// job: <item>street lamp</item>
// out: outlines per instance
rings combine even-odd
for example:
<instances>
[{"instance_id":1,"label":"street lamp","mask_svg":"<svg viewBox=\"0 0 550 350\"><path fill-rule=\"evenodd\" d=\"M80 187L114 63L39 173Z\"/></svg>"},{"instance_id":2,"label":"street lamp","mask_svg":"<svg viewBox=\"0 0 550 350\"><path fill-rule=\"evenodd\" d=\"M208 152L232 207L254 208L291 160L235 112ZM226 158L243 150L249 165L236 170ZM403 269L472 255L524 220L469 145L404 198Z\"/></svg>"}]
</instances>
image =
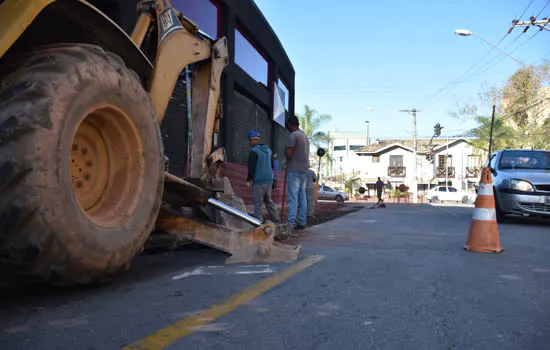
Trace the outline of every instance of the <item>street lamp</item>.
<instances>
[{"instance_id":1,"label":"street lamp","mask_svg":"<svg viewBox=\"0 0 550 350\"><path fill-rule=\"evenodd\" d=\"M455 34L461 36L470 36L472 35L477 37L491 46L497 49L520 64L525 68L528 68L526 64L522 61L516 58L496 45L491 42L480 35L479 35L468 30L462 29L457 29L456 31L455 29Z\"/></svg>"}]
</instances>

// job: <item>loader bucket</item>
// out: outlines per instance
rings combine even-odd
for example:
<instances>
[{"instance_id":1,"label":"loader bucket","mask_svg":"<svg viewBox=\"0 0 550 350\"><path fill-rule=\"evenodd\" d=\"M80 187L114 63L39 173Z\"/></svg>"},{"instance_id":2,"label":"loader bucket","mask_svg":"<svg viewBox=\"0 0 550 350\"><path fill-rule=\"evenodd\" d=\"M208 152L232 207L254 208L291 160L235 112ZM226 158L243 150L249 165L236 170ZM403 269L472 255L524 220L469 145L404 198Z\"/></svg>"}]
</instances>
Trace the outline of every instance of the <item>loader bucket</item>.
<instances>
[{"instance_id":1,"label":"loader bucket","mask_svg":"<svg viewBox=\"0 0 550 350\"><path fill-rule=\"evenodd\" d=\"M221 250L232 255L225 261L228 263L254 263L277 262L292 262L297 260L302 246L291 246L279 243L273 240L276 232L276 226L272 223L268 223L246 230L233 230L223 226L208 222L197 221L189 218L179 216L166 212L161 212L156 223L156 229L172 234L182 239L186 239Z\"/></svg>"}]
</instances>

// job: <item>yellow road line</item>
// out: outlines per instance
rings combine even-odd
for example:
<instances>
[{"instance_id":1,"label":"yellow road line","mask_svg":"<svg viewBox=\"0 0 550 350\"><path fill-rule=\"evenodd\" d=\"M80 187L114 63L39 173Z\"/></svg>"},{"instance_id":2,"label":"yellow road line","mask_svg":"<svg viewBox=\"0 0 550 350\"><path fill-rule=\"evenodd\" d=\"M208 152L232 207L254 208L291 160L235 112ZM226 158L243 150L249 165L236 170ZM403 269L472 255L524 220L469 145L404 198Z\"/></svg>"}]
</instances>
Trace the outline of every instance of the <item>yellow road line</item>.
<instances>
[{"instance_id":1,"label":"yellow road line","mask_svg":"<svg viewBox=\"0 0 550 350\"><path fill-rule=\"evenodd\" d=\"M126 350L142 349L152 350L161 349L172 344L197 330L197 327L211 323L218 318L249 302L260 295L278 285L305 269L322 260L325 256L318 255L307 258L294 264L272 276L265 279L232 296L223 303L218 305L214 305L208 309L203 310L198 313L181 320L123 348Z\"/></svg>"}]
</instances>

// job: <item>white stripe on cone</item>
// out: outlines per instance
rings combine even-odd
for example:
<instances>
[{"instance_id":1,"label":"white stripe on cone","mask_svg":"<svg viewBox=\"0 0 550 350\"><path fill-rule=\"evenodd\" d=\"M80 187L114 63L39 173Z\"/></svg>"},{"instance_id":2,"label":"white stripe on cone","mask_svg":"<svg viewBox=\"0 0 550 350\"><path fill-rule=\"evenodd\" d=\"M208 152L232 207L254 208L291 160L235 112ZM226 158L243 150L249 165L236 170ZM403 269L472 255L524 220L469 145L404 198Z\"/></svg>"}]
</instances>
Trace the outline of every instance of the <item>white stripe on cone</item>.
<instances>
[{"instance_id":1,"label":"white stripe on cone","mask_svg":"<svg viewBox=\"0 0 550 350\"><path fill-rule=\"evenodd\" d=\"M480 184L477 195L483 195L492 196L494 195L493 191L493 187L492 184L486 184L482 183L484 184Z\"/></svg>"},{"instance_id":2,"label":"white stripe on cone","mask_svg":"<svg viewBox=\"0 0 550 350\"><path fill-rule=\"evenodd\" d=\"M475 208L473 215L473 220L490 221L496 221L496 212L494 208L490 209L486 208Z\"/></svg>"}]
</instances>

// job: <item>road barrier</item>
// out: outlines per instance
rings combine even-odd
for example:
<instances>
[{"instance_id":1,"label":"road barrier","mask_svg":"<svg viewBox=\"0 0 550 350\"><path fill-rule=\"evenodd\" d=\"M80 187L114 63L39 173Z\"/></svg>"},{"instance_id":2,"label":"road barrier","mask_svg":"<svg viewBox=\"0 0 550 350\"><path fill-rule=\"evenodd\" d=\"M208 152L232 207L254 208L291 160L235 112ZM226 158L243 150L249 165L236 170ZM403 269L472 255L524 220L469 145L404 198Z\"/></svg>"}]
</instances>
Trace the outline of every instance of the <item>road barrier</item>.
<instances>
[{"instance_id":1,"label":"road barrier","mask_svg":"<svg viewBox=\"0 0 550 350\"><path fill-rule=\"evenodd\" d=\"M482 172L478 193L466 246L463 248L466 250L481 252L500 252L504 250L500 245L498 226L496 218L495 202L493 190L493 185L491 172L489 168L484 168Z\"/></svg>"}]
</instances>

